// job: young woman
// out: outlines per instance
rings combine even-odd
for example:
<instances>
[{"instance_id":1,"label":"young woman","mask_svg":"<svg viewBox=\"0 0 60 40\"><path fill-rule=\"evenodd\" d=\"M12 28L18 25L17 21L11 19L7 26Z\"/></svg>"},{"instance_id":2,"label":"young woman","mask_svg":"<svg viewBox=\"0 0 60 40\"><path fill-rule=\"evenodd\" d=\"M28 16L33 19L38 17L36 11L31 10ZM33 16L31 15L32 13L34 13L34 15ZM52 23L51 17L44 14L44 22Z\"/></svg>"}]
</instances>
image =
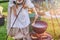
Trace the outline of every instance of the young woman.
<instances>
[{"instance_id":1,"label":"young woman","mask_svg":"<svg viewBox=\"0 0 60 40\"><path fill-rule=\"evenodd\" d=\"M28 8L32 8L34 11L36 15L35 17L37 18L38 16L34 6L32 2L30 0L11 0L9 1L9 6L8 6L8 21L7 21L7 28L8 30L7 30L7 34L10 35L10 33L12 31L11 29L13 29L13 32L12 33L13 35L12 35L14 39L17 39L17 38L20 39L21 37L23 37L23 40L31 40L29 35L29 24L30 24L29 14L28 14ZM34 25L35 21L31 24ZM17 15L19 16L17 17ZM15 19L17 19L15 20ZM20 11L20 12L19 12ZM16 17L17 17L17 18ZM21 34L21 35L20 35Z\"/></svg>"}]
</instances>

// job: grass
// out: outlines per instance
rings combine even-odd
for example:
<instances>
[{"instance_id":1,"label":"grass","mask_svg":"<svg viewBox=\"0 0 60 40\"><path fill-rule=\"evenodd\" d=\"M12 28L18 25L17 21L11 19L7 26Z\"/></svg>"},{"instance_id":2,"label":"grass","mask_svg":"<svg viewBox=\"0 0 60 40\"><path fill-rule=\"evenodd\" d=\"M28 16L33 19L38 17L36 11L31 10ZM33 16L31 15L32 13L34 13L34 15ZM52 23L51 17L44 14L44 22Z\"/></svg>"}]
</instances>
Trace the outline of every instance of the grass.
<instances>
[{"instance_id":1,"label":"grass","mask_svg":"<svg viewBox=\"0 0 60 40\"><path fill-rule=\"evenodd\" d=\"M48 26L47 30L45 31L49 33L50 33L55 40L59 40L60 39L59 34L60 36L60 32L59 29L60 31L60 26L59 26L57 21L55 20L57 19L53 19L51 20L51 19L47 19L43 17L42 16L41 20L47 22ZM7 35L6 24L5 22L5 25L1 26L0 27L0 39L2 40L6 40ZM55 36L53 28L52 21L53 20L54 24L54 27L56 35ZM7 16L7 12L2 12L4 13L2 14ZM9 40L13 40L10 36L8 39ZM59 21L60 19L60 18L58 19ZM59 22L60 24L60 21Z\"/></svg>"},{"instance_id":2,"label":"grass","mask_svg":"<svg viewBox=\"0 0 60 40\"><path fill-rule=\"evenodd\" d=\"M6 40L7 35L6 28L6 24L2 26L0 26L0 40Z\"/></svg>"},{"instance_id":3,"label":"grass","mask_svg":"<svg viewBox=\"0 0 60 40\"><path fill-rule=\"evenodd\" d=\"M48 25L48 27L46 31L49 33L53 36L53 38L55 38L56 40L59 40L60 39L60 31L59 30L60 30L60 26L59 26L60 24L59 25L56 19L52 19L52 20L51 19L42 18L43 21L46 21ZM58 19L59 23L60 23L59 19L60 20L60 18ZM53 24L52 24L52 20L53 20ZM54 30L55 30L55 33L54 33ZM53 27L53 25L55 26ZM55 34L56 33L56 34Z\"/></svg>"},{"instance_id":4,"label":"grass","mask_svg":"<svg viewBox=\"0 0 60 40\"><path fill-rule=\"evenodd\" d=\"M60 39L59 34L60 36L60 30L59 32L60 28L60 27L57 22L56 19L53 19L54 25L54 27L56 35L54 35L54 32L52 24L52 20L50 19L51 20L44 18L43 18L40 20L46 21L48 25L48 27L46 31L52 35L54 39L55 37L55 40L59 40ZM0 40L6 40L7 33L6 26L6 22L5 25L1 26L0 27ZM6 7L8 7L8 3L1 3L0 5L4 8L3 11L3 15L7 16L7 12L6 12L8 8ZM13 39L9 37L8 40L13 40ZM34 15L31 15L32 18ZM58 19L59 20L60 20L60 18ZM60 22L60 21L59 21L59 22Z\"/></svg>"},{"instance_id":5,"label":"grass","mask_svg":"<svg viewBox=\"0 0 60 40\"><path fill-rule=\"evenodd\" d=\"M53 19L55 31L56 33L56 35L54 35L53 25L52 24L52 20L50 19L43 18L40 20L47 22L48 26L47 30L46 31L51 34L54 39L55 37L55 40L59 40L60 39L59 34L60 36L60 30L59 32L60 28L60 27L57 22L56 19ZM0 39L2 40L6 40L6 35L7 37L6 30L6 22L5 25L1 26L0 27ZM14 40L10 37L7 39L12 40ZM60 20L59 18L58 21L59 20ZM59 22L60 22L60 21L59 21Z\"/></svg>"},{"instance_id":6,"label":"grass","mask_svg":"<svg viewBox=\"0 0 60 40\"><path fill-rule=\"evenodd\" d=\"M0 6L4 7L3 8L3 12L6 12L8 9L8 2L4 3L0 3Z\"/></svg>"},{"instance_id":7,"label":"grass","mask_svg":"<svg viewBox=\"0 0 60 40\"><path fill-rule=\"evenodd\" d=\"M7 16L8 13L7 12L3 12L3 14L1 14Z\"/></svg>"},{"instance_id":8,"label":"grass","mask_svg":"<svg viewBox=\"0 0 60 40\"><path fill-rule=\"evenodd\" d=\"M60 29L60 25L59 27L60 24L58 25L57 21L55 20L57 19L53 19L54 25L54 27L56 35L54 35L53 25L52 24L52 20L50 19L43 18L40 20L45 21L46 21L48 25L48 27L46 31L52 35L54 39L55 37L55 40L59 40L60 39L59 34L60 36L60 30L59 32ZM0 40L6 40L7 35L6 24L5 22L5 25L1 26L0 27ZM7 9L8 5L8 1L7 3L0 3L0 5L4 8L3 11L3 15L7 16L7 12L6 12L8 8ZM10 36L8 39L9 40L13 40ZM59 24L60 22L60 18L57 20L59 20ZM32 14L31 17L33 16Z\"/></svg>"}]
</instances>

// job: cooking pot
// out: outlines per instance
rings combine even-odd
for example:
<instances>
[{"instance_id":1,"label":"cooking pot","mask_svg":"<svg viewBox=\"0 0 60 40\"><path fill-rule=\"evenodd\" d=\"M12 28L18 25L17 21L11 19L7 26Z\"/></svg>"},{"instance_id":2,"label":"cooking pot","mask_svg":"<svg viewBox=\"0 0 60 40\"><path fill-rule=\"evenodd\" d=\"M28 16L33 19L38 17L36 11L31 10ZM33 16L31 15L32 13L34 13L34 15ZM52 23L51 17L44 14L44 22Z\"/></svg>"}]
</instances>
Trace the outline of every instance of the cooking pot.
<instances>
[{"instance_id":1,"label":"cooking pot","mask_svg":"<svg viewBox=\"0 0 60 40\"><path fill-rule=\"evenodd\" d=\"M35 32L40 34L45 32L47 28L47 23L43 21L36 21L34 25L32 27L34 32Z\"/></svg>"},{"instance_id":2,"label":"cooking pot","mask_svg":"<svg viewBox=\"0 0 60 40\"><path fill-rule=\"evenodd\" d=\"M34 26L33 24L32 27L33 31L39 34L44 33L46 30L48 25L47 24L45 21L37 20L37 18L35 18L34 22Z\"/></svg>"}]
</instances>

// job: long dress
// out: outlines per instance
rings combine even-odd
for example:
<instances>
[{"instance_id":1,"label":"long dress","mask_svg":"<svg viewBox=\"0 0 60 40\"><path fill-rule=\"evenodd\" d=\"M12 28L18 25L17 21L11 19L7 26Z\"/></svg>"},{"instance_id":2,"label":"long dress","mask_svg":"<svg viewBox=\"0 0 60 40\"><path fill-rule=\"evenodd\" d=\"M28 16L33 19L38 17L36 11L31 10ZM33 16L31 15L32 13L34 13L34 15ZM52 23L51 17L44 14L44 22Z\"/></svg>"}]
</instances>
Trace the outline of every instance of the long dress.
<instances>
[{"instance_id":1,"label":"long dress","mask_svg":"<svg viewBox=\"0 0 60 40\"><path fill-rule=\"evenodd\" d=\"M25 10L23 7L15 23L13 27L16 28L21 28L19 29L24 28L28 27L29 23L30 24L29 14L28 13L28 9L26 8ZM10 12L10 6L11 8L14 4L13 5L13 1L17 1L15 0L9 0L8 10L8 14L7 23L7 34L9 34L10 28L11 28L14 21L16 17L14 15L13 9L11 13ZM30 8L33 8L34 7L33 3L29 0L26 0L25 4ZM20 10L22 6L23 5L19 5L18 9L16 9L17 15Z\"/></svg>"}]
</instances>

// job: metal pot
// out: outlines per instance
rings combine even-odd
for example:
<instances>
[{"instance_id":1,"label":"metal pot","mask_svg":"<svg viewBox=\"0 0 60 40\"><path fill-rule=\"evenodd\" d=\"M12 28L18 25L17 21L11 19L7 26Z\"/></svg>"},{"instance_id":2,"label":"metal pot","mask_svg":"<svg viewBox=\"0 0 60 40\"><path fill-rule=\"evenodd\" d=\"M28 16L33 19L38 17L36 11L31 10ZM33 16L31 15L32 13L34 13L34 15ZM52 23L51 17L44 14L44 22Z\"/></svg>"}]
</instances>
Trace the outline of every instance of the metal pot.
<instances>
[{"instance_id":1,"label":"metal pot","mask_svg":"<svg viewBox=\"0 0 60 40\"><path fill-rule=\"evenodd\" d=\"M47 27L47 23L43 21L35 21L35 23L32 27L34 32L35 32L39 34L44 33L46 31Z\"/></svg>"}]
</instances>

